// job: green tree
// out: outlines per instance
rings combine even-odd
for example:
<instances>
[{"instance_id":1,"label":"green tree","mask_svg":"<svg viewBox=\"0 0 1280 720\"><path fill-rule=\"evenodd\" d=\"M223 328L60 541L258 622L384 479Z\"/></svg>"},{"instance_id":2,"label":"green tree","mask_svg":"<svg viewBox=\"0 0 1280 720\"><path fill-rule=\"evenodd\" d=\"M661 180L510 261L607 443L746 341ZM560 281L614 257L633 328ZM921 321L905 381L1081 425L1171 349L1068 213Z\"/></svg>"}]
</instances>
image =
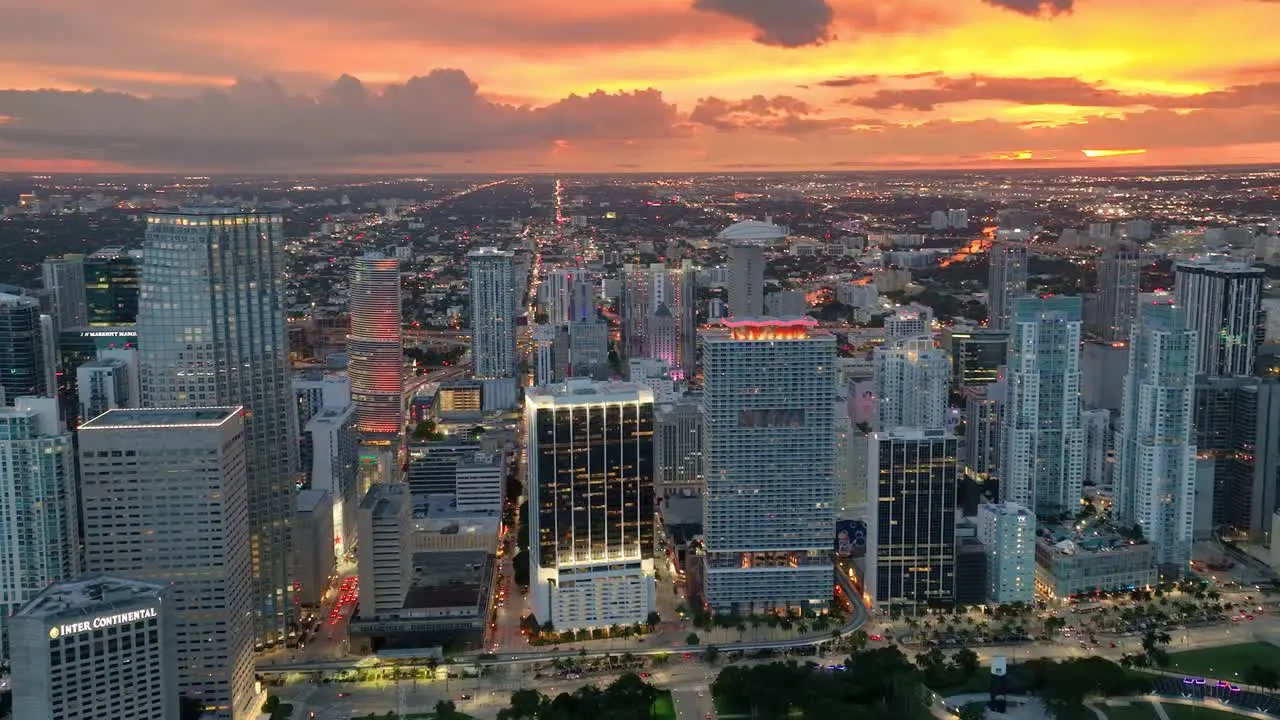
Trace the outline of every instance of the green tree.
<instances>
[{"instance_id":1,"label":"green tree","mask_svg":"<svg viewBox=\"0 0 1280 720\"><path fill-rule=\"evenodd\" d=\"M700 644L700 639L697 633L690 633L685 639L686 645L692 646L696 646Z\"/></svg>"},{"instance_id":2,"label":"green tree","mask_svg":"<svg viewBox=\"0 0 1280 720\"><path fill-rule=\"evenodd\" d=\"M980 668L980 661L978 655L971 648L963 647L953 655L951 660L955 667L962 675L965 680L971 679Z\"/></svg>"}]
</instances>

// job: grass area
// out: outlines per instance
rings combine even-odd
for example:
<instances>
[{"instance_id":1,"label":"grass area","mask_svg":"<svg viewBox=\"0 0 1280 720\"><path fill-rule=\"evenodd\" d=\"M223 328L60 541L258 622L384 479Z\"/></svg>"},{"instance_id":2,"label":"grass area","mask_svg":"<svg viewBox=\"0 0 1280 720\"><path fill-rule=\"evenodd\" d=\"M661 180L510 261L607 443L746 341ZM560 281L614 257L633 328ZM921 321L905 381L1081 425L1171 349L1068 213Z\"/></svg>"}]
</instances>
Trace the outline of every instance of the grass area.
<instances>
[{"instance_id":1,"label":"grass area","mask_svg":"<svg viewBox=\"0 0 1280 720\"><path fill-rule=\"evenodd\" d=\"M1162 703L1163 707L1171 720L1228 720L1235 718L1248 717L1237 713L1209 708L1168 703Z\"/></svg>"},{"instance_id":2,"label":"grass area","mask_svg":"<svg viewBox=\"0 0 1280 720\"><path fill-rule=\"evenodd\" d=\"M653 707L652 718L655 720L675 720L676 714L672 697L670 691L661 691L655 701Z\"/></svg>"},{"instance_id":3,"label":"grass area","mask_svg":"<svg viewBox=\"0 0 1280 720\"><path fill-rule=\"evenodd\" d=\"M1159 716L1152 704L1148 702L1135 702L1126 706L1112 706L1099 703L1097 705L1106 715L1111 720L1159 720Z\"/></svg>"},{"instance_id":4,"label":"grass area","mask_svg":"<svg viewBox=\"0 0 1280 720\"><path fill-rule=\"evenodd\" d=\"M1254 665L1273 668L1280 673L1280 649L1268 642L1255 642L1172 653L1170 665L1167 669L1192 675L1228 680L1237 680L1243 677L1246 670Z\"/></svg>"}]
</instances>

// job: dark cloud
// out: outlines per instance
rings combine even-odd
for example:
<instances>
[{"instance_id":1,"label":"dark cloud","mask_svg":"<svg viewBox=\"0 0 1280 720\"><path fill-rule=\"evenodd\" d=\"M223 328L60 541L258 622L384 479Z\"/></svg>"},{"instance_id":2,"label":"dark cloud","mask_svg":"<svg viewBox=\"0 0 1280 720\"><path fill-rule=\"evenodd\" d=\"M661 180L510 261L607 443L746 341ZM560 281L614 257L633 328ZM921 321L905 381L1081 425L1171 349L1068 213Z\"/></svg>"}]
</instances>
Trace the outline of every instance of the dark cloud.
<instances>
[{"instance_id":1,"label":"dark cloud","mask_svg":"<svg viewBox=\"0 0 1280 720\"><path fill-rule=\"evenodd\" d=\"M0 126L0 155L23 157L68 156L151 167L275 169L336 166L365 158L544 147L557 140L628 140L670 136L679 131L680 117L656 90L573 95L541 108L497 104L481 96L475 83L461 70L440 69L376 91L346 74L316 95L292 95L272 79L242 80L226 90L209 91L191 99L147 98L112 92L0 91L0 115L12 118Z\"/></svg>"},{"instance_id":2,"label":"dark cloud","mask_svg":"<svg viewBox=\"0 0 1280 720\"><path fill-rule=\"evenodd\" d=\"M1065 13L1070 13L1074 7L1074 0L984 0L991 5L1007 9L1023 14L1033 16L1054 16Z\"/></svg>"},{"instance_id":3,"label":"dark cloud","mask_svg":"<svg viewBox=\"0 0 1280 720\"><path fill-rule=\"evenodd\" d=\"M856 75L833 78L818 82L817 85L825 87L850 87L876 83L879 79L879 75Z\"/></svg>"},{"instance_id":4,"label":"dark cloud","mask_svg":"<svg viewBox=\"0 0 1280 720\"><path fill-rule=\"evenodd\" d=\"M702 98L689 115L689 121L724 131L751 129L791 133L810 132L831 127L835 124L844 124L843 120L832 121L815 119L811 117L820 113L819 109L799 99L784 95L770 97L756 95L745 100L730 101L715 97Z\"/></svg>"},{"instance_id":5,"label":"dark cloud","mask_svg":"<svg viewBox=\"0 0 1280 720\"><path fill-rule=\"evenodd\" d=\"M755 40L762 44L792 48L825 43L832 38L831 29L834 17L833 9L827 0L694 0L694 9L727 15L747 22L757 29Z\"/></svg>"}]
</instances>

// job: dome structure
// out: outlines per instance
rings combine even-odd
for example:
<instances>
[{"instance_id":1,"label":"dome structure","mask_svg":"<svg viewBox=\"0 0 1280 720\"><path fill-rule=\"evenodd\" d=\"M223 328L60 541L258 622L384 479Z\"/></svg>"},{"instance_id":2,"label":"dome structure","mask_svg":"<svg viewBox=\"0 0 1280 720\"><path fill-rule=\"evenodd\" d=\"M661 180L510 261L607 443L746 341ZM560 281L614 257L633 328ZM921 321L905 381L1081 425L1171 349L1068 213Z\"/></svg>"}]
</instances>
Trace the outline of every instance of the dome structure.
<instances>
[{"instance_id":1,"label":"dome structure","mask_svg":"<svg viewBox=\"0 0 1280 720\"><path fill-rule=\"evenodd\" d=\"M770 243L784 240L788 235L788 229L768 221L744 220L727 227L719 233L718 238L722 241L732 243Z\"/></svg>"}]
</instances>

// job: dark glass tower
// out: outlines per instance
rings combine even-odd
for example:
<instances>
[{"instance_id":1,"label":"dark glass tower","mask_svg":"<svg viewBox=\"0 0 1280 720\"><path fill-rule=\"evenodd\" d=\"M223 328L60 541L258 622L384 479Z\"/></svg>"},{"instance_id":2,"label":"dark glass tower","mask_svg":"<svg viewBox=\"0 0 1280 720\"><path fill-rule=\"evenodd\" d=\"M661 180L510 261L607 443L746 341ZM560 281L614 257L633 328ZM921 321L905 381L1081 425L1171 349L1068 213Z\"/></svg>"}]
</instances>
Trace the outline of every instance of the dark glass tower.
<instances>
[{"instance_id":1,"label":"dark glass tower","mask_svg":"<svg viewBox=\"0 0 1280 720\"><path fill-rule=\"evenodd\" d=\"M13 406L16 398L23 396L47 396L49 392L44 345L44 331L42 327L40 303L35 298L0 292L0 387L3 391L5 405Z\"/></svg>"}]
</instances>

